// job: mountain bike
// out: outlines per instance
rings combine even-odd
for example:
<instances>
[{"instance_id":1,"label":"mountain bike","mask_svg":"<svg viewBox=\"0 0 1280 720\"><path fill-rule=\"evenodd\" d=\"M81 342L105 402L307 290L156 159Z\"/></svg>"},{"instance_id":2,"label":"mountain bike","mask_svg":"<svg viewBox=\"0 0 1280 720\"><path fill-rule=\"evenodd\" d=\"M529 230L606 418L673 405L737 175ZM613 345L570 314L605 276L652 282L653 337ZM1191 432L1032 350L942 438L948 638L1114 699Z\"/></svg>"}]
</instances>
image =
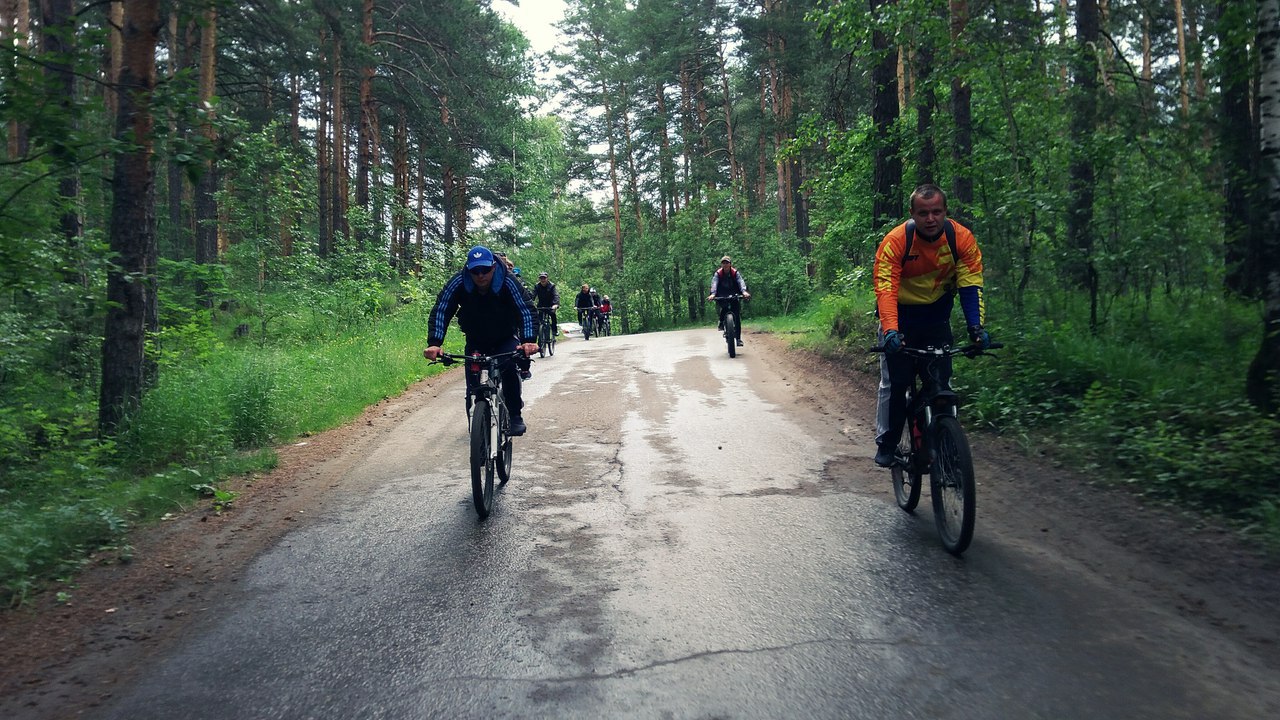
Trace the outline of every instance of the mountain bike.
<instances>
[{"instance_id":1,"label":"mountain bike","mask_svg":"<svg viewBox=\"0 0 1280 720\"><path fill-rule=\"evenodd\" d=\"M611 335L611 326L610 313L600 312L598 318L598 335L607 337Z\"/></svg>"},{"instance_id":2,"label":"mountain bike","mask_svg":"<svg viewBox=\"0 0 1280 720\"><path fill-rule=\"evenodd\" d=\"M589 340L591 335L595 333L595 308L577 308L579 319L579 323L582 328L584 340Z\"/></svg>"},{"instance_id":3,"label":"mountain bike","mask_svg":"<svg viewBox=\"0 0 1280 720\"><path fill-rule=\"evenodd\" d=\"M727 345L729 358L735 358L737 349L736 344L740 319L731 308L726 308L722 314L724 335ZM741 293L715 298L718 310L723 304L727 305L728 301L745 298Z\"/></svg>"},{"instance_id":4,"label":"mountain bike","mask_svg":"<svg viewBox=\"0 0 1280 720\"><path fill-rule=\"evenodd\" d=\"M912 513L919 502L923 475L929 474L935 523L943 546L950 553L959 557L971 543L975 525L976 491L971 451L958 417L959 395L939 380L939 360L959 355L971 358L987 354L986 350L1002 348L1002 343L991 343L986 349L975 343L964 347L919 348L903 347L899 351L918 359L916 375L922 382L914 378L907 394L907 420L899 441L891 471L896 502L905 512ZM884 353L884 347L873 347L871 352Z\"/></svg>"},{"instance_id":5,"label":"mountain bike","mask_svg":"<svg viewBox=\"0 0 1280 720\"><path fill-rule=\"evenodd\" d=\"M556 339L556 334L552 326L552 316L553 310L549 307L539 307L539 332L538 336L539 356L544 358L548 355L554 355Z\"/></svg>"},{"instance_id":6,"label":"mountain bike","mask_svg":"<svg viewBox=\"0 0 1280 720\"><path fill-rule=\"evenodd\" d=\"M501 369L504 363L522 353L516 350L492 355L474 354L466 355L440 354L438 362L447 365L463 361L467 374L471 376L466 401L470 439L470 457L473 503L478 516L482 519L489 517L493 507L496 475L501 485L510 480L513 456L513 443L509 434L510 416L502 391Z\"/></svg>"}]
</instances>

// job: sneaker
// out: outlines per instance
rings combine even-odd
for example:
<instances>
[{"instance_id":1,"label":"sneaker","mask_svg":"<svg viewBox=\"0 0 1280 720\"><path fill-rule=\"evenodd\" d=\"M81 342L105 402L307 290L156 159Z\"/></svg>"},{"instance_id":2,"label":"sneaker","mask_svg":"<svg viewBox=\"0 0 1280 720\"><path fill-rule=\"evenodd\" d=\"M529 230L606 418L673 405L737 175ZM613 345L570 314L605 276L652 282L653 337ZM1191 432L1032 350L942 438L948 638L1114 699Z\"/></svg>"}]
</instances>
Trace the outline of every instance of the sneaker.
<instances>
[{"instance_id":1,"label":"sneaker","mask_svg":"<svg viewBox=\"0 0 1280 720\"><path fill-rule=\"evenodd\" d=\"M525 435L527 428L521 416L516 416L511 418L509 430L509 435L513 437Z\"/></svg>"},{"instance_id":2,"label":"sneaker","mask_svg":"<svg viewBox=\"0 0 1280 720\"><path fill-rule=\"evenodd\" d=\"M891 467L894 460L894 448L887 445L879 445L874 459L876 465L882 467Z\"/></svg>"},{"instance_id":3,"label":"sneaker","mask_svg":"<svg viewBox=\"0 0 1280 720\"><path fill-rule=\"evenodd\" d=\"M521 369L523 370L519 370L519 375L522 380L526 380L530 379L532 375L531 371L526 369Z\"/></svg>"},{"instance_id":4,"label":"sneaker","mask_svg":"<svg viewBox=\"0 0 1280 720\"><path fill-rule=\"evenodd\" d=\"M743 347L744 345L743 341L741 339L737 339L736 342L737 347Z\"/></svg>"}]
</instances>

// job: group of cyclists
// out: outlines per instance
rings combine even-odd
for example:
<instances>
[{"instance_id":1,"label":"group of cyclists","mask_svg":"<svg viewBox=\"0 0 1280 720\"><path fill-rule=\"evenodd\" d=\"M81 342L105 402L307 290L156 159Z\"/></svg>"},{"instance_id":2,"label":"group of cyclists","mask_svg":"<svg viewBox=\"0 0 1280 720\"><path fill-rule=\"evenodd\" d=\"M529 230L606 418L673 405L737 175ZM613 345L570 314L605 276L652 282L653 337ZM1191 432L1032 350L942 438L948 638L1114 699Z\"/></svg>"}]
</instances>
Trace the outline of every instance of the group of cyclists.
<instances>
[{"instance_id":1,"label":"group of cyclists","mask_svg":"<svg viewBox=\"0 0 1280 720\"><path fill-rule=\"evenodd\" d=\"M955 342L949 325L955 298L959 298L970 340L986 348L992 344L989 332L984 328L985 310L982 293L982 257L971 230L947 218L946 194L935 184L918 186L911 195L910 218L887 233L877 249L872 271L880 329L878 336L883 348L880 390L877 401L876 465L889 467L906 418L905 395L918 369L912 357L896 352L903 347L943 346ZM423 355L433 361L440 355L447 325L455 314L466 337L466 353L495 354L520 349L527 355L537 352L538 310L549 308L553 330L559 332L556 312L561 302L555 285L544 271L532 289L525 286L509 258L478 245L469 250L465 267L445 284L429 317L428 345ZM712 277L710 300L719 300L721 320L729 307L737 311L738 298L750 298L743 276L726 255ZM607 328L612 303L585 282L573 303L587 340L597 319ZM520 380L529 378L527 357L521 365L513 364L502 373L505 399L512 416L511 435L524 434ZM950 361L944 363L942 383L950 379Z\"/></svg>"},{"instance_id":2,"label":"group of cyclists","mask_svg":"<svg viewBox=\"0 0 1280 720\"><path fill-rule=\"evenodd\" d=\"M611 302L609 296L598 293L595 288L583 283L580 290L575 299L575 309L578 315L579 323L582 327L584 340L589 340L592 334L603 335L611 335Z\"/></svg>"}]
</instances>

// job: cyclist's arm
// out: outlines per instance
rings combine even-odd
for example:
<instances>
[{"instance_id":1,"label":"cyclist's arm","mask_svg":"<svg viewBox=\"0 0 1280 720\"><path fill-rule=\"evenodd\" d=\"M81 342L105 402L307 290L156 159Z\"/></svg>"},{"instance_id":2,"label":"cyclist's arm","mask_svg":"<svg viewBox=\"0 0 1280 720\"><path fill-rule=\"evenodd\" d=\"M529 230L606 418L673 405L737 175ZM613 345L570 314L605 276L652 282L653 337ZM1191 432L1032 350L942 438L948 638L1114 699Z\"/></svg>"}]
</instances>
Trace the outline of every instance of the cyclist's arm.
<instances>
[{"instance_id":1,"label":"cyclist's arm","mask_svg":"<svg viewBox=\"0 0 1280 720\"><path fill-rule=\"evenodd\" d=\"M972 233L960 227L957 235L957 251L960 257L956 259L956 280L962 309L968 326L985 325L985 305L983 297L983 266L981 252Z\"/></svg>"},{"instance_id":2,"label":"cyclist's arm","mask_svg":"<svg viewBox=\"0 0 1280 720\"><path fill-rule=\"evenodd\" d=\"M462 275L459 273L452 277L442 289L428 318L428 346L437 348L443 344L449 323L457 312L459 305L458 294L462 286Z\"/></svg>"},{"instance_id":3,"label":"cyclist's arm","mask_svg":"<svg viewBox=\"0 0 1280 720\"><path fill-rule=\"evenodd\" d=\"M880 319L881 331L898 330L898 301L905 247L905 224L899 226L886 235L878 247L873 267L873 280L878 314Z\"/></svg>"}]
</instances>

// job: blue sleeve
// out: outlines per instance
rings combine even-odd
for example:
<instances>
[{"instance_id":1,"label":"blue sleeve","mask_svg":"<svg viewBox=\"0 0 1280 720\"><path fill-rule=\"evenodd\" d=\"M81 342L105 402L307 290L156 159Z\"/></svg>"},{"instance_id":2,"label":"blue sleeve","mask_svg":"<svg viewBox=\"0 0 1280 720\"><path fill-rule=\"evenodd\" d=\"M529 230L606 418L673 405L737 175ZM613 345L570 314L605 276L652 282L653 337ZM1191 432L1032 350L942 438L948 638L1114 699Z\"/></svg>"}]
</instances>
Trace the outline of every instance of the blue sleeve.
<instances>
[{"instance_id":1,"label":"blue sleeve","mask_svg":"<svg viewBox=\"0 0 1280 720\"><path fill-rule=\"evenodd\" d=\"M462 274L455 274L442 289L428 319L428 346L439 346L443 344L447 331L448 325L457 311L459 305L457 295L462 283Z\"/></svg>"},{"instance_id":2,"label":"blue sleeve","mask_svg":"<svg viewBox=\"0 0 1280 720\"><path fill-rule=\"evenodd\" d=\"M966 286L959 288L960 302L968 326L982 325L982 307L981 286Z\"/></svg>"}]
</instances>

